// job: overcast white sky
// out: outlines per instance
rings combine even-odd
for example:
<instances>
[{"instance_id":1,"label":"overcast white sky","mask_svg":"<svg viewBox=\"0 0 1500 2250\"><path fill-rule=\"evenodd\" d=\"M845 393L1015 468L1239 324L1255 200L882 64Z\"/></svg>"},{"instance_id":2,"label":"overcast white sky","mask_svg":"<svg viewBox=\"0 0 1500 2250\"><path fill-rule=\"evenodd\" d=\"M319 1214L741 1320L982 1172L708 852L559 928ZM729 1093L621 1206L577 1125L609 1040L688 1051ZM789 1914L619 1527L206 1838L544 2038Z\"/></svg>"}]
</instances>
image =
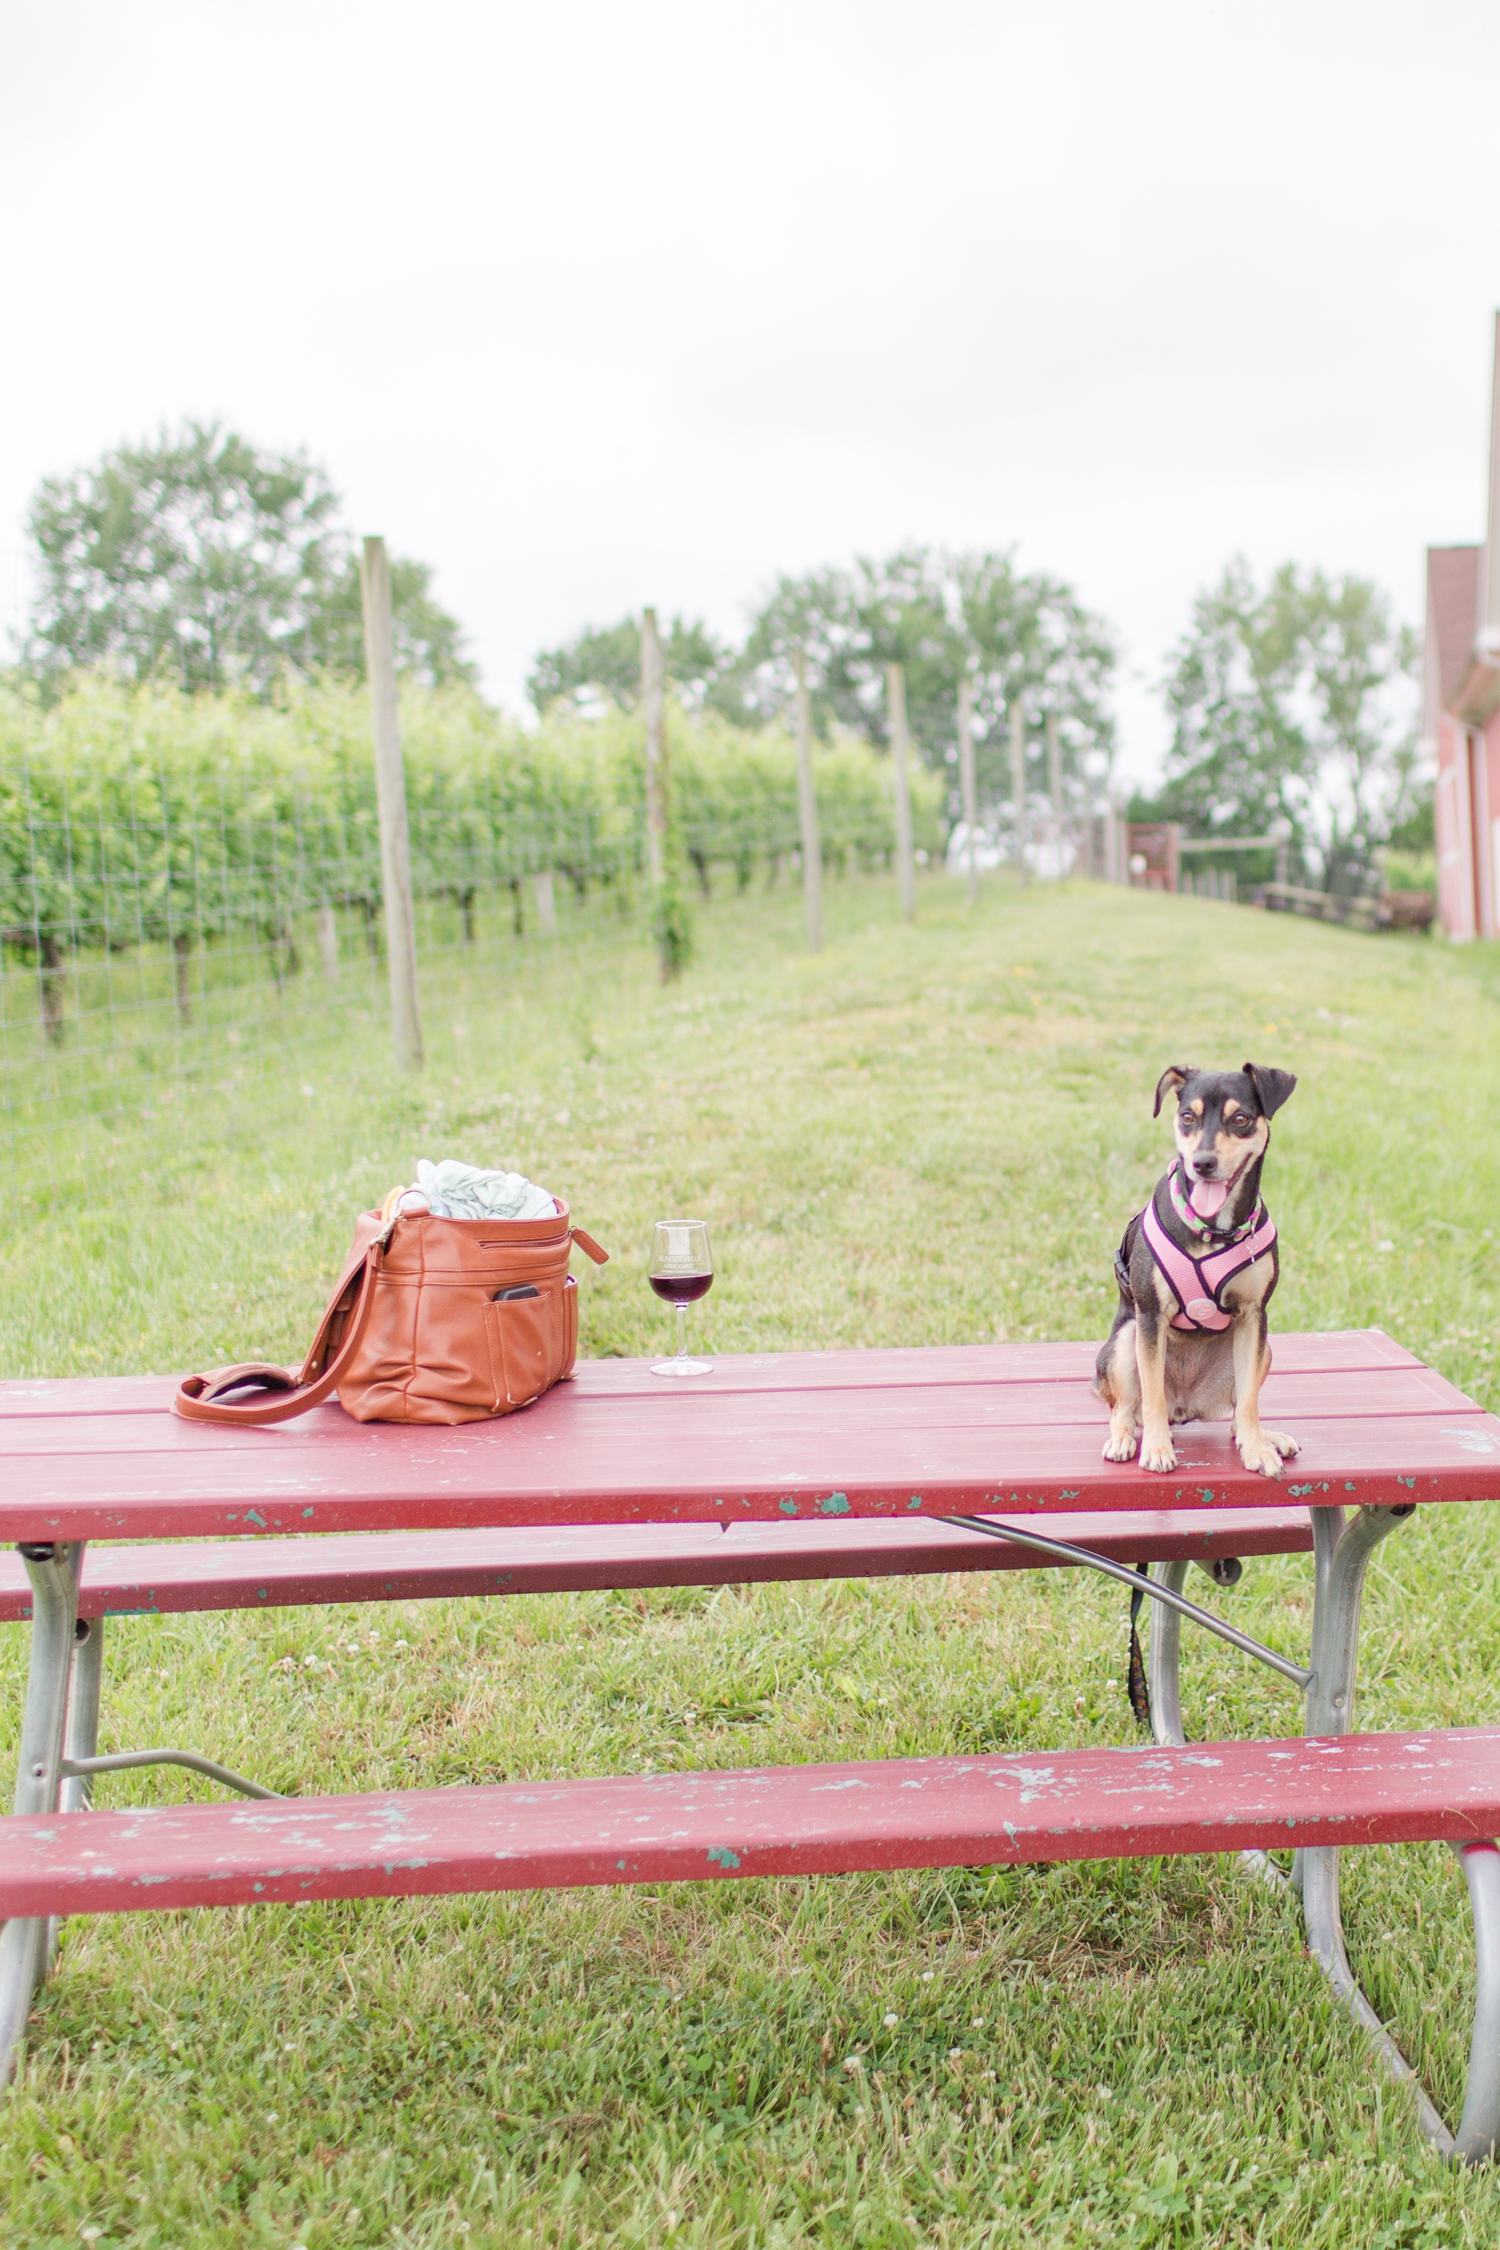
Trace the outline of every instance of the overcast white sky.
<instances>
[{"instance_id":1,"label":"overcast white sky","mask_svg":"<svg viewBox=\"0 0 1500 2250\"><path fill-rule=\"evenodd\" d=\"M1491 312L1500 299L1493 5L1263 0L1255 8L1162 0L924 0L595 4L360 0L0 0L0 219L7 318L0 364L0 545L12 621L26 603L24 510L38 480L187 416L222 418L265 446L308 449L345 493L350 522L435 565L439 595L465 622L491 694L516 707L534 650L651 601L733 633L770 576L919 540L1000 548L1064 576L1121 634L1124 766L1149 773L1165 734L1153 687L1195 591L1234 552L1374 574L1419 621L1424 544L1481 536Z\"/></svg>"}]
</instances>

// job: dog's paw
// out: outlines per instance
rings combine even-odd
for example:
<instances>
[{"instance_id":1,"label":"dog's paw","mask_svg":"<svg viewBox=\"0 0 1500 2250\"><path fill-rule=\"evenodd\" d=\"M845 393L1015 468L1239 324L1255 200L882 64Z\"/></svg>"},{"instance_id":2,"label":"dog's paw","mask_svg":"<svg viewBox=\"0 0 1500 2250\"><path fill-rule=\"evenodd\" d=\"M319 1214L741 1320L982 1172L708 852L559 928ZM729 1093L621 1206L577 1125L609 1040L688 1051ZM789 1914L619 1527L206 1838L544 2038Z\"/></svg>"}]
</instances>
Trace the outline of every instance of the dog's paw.
<instances>
[{"instance_id":1,"label":"dog's paw","mask_svg":"<svg viewBox=\"0 0 1500 2250\"><path fill-rule=\"evenodd\" d=\"M1276 1448L1279 1455L1284 1459L1294 1458L1301 1450L1300 1441L1286 1433L1263 1428L1262 1435Z\"/></svg>"},{"instance_id":2,"label":"dog's paw","mask_svg":"<svg viewBox=\"0 0 1500 2250\"><path fill-rule=\"evenodd\" d=\"M1140 1465L1143 1469L1157 1473L1168 1473L1177 1467L1177 1456L1169 1438L1156 1442L1143 1442L1140 1454Z\"/></svg>"},{"instance_id":3,"label":"dog's paw","mask_svg":"<svg viewBox=\"0 0 1500 2250\"><path fill-rule=\"evenodd\" d=\"M1236 1442L1245 1468L1252 1473L1258 1473L1270 1478L1280 1478L1282 1464L1282 1456L1274 1433L1262 1430L1236 1438Z\"/></svg>"},{"instance_id":4,"label":"dog's paw","mask_svg":"<svg viewBox=\"0 0 1500 2250\"><path fill-rule=\"evenodd\" d=\"M1103 1450L1103 1457L1108 1461L1120 1463L1134 1460L1139 1444L1139 1430L1116 1432L1112 1430Z\"/></svg>"}]
</instances>

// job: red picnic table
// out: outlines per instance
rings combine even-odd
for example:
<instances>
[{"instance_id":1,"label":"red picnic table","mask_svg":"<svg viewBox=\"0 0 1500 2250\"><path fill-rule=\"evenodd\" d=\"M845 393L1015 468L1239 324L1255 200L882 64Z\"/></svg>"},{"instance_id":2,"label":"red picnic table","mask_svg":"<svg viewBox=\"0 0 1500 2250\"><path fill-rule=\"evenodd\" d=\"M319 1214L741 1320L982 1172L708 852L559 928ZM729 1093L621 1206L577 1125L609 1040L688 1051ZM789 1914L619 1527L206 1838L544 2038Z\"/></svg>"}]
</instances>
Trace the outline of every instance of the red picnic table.
<instances>
[{"instance_id":1,"label":"red picnic table","mask_svg":"<svg viewBox=\"0 0 1500 2250\"><path fill-rule=\"evenodd\" d=\"M1058 1344L727 1356L689 1384L655 1379L641 1361L594 1361L520 1415L445 1430L356 1423L331 1403L294 1422L251 1430L182 1423L167 1411L173 1383L152 1378L0 1384L0 1535L20 1556L0 1585L0 1615L34 1618L14 1817L0 1836L0 2071L20 2039L58 1918L67 1913L275 1899L1088 1857L1301 1844L1295 1865L1312 1949L1399 2077L1411 2075L1359 1993L1343 1951L1337 1844L1442 1837L1461 1849L1480 1938L1479 2002L1460 2153L1488 2154L1500 2128L1500 1731L1482 1728L1414 1736L1352 1737L1360 1593L1373 1546L1418 1507L1500 1497L1500 1423L1380 1331L1279 1337L1262 1410L1303 1445L1279 1483L1244 1471L1225 1423L1179 1429L1177 1470L1164 1478L1102 1460L1107 1414L1090 1390L1094 1345ZM1102 1567L1150 1596L1153 1749L926 1760L278 1801L194 1752L96 1753L101 1625L106 1613L549 1586L697 1582L1042 1564ZM1184 1745L1177 1693L1177 1639L1185 1614L1264 1660L1305 1692L1308 1744ZM1312 1652L1302 1666L1190 1604L1181 1590L1193 1559L1232 1584L1239 1555L1311 1546L1316 1557ZM81 1813L95 1771L176 1759L264 1801ZM1417 2089L1422 2126L1441 2147L1456 2143ZM195 1542L102 1549L89 1541Z\"/></svg>"}]
</instances>

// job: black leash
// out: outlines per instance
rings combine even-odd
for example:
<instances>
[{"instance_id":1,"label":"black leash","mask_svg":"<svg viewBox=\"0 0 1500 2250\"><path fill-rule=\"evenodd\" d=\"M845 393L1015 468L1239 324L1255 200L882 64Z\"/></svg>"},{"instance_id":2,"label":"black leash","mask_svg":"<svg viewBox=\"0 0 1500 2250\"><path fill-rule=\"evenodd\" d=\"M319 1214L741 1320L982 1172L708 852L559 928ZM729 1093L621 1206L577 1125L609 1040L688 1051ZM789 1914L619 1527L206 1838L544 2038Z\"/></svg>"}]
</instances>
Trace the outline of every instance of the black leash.
<instances>
[{"instance_id":1,"label":"black leash","mask_svg":"<svg viewBox=\"0 0 1500 2250\"><path fill-rule=\"evenodd\" d=\"M1131 1596L1129 1613L1130 1627L1127 1687L1130 1704L1139 1727L1149 1735L1153 1730L1148 1680L1138 1630L1138 1624L1145 1597L1143 1590L1136 1587ZM1138 1577L1149 1577L1149 1565L1143 1563L1136 1566Z\"/></svg>"}]
</instances>

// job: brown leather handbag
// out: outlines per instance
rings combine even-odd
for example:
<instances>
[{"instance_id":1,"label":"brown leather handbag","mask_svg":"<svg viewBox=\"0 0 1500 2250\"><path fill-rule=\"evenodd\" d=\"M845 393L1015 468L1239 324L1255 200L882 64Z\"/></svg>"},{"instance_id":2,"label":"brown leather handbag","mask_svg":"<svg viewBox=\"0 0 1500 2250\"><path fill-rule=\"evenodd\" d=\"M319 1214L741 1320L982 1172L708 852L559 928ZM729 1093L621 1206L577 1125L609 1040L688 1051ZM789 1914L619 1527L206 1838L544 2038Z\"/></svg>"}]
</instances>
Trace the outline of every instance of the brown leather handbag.
<instances>
[{"instance_id":1,"label":"brown leather handbag","mask_svg":"<svg viewBox=\"0 0 1500 2250\"><path fill-rule=\"evenodd\" d=\"M299 1415L337 1391L340 1404L357 1419L424 1424L454 1424L502 1415L529 1404L573 1371L577 1341L577 1286L567 1270L573 1241L600 1265L608 1256L585 1231L570 1224L568 1205L555 1197L556 1215L533 1220L449 1219L423 1212L394 1216L368 1211L357 1222L353 1247L300 1372L251 1362L183 1380L171 1404L183 1419L241 1425L271 1424ZM242 1390L263 1394L241 1400L230 1395Z\"/></svg>"}]
</instances>

